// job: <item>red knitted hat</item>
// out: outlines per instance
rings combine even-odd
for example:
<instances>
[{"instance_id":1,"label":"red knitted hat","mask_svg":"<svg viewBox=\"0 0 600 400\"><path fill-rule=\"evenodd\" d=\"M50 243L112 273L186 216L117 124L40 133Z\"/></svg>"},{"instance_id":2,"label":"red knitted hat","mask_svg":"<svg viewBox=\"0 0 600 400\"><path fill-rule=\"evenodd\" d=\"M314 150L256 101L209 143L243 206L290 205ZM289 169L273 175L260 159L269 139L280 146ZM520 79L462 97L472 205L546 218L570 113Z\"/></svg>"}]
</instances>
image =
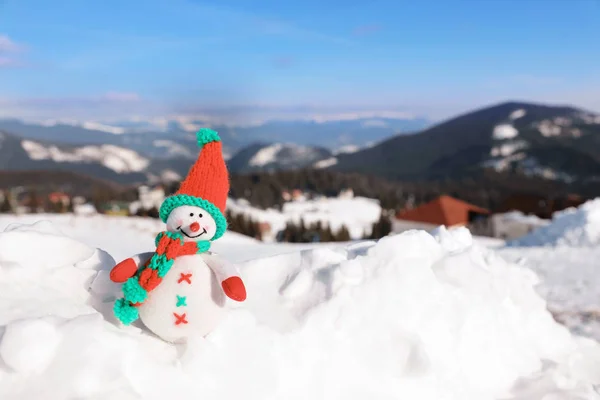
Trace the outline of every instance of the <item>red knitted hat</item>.
<instances>
[{"instance_id":1,"label":"red knitted hat","mask_svg":"<svg viewBox=\"0 0 600 400\"><path fill-rule=\"evenodd\" d=\"M219 238L226 232L227 224L224 215L229 189L229 178L226 164L222 155L222 144L217 132L203 127L196 134L198 144L201 149L199 157L189 171L187 176L180 186L179 190L172 196L165 199L160 209L160 217L165 223L173 208L186 205L201 207L211 214L216 223L217 229L215 235L212 240Z\"/></svg>"}]
</instances>

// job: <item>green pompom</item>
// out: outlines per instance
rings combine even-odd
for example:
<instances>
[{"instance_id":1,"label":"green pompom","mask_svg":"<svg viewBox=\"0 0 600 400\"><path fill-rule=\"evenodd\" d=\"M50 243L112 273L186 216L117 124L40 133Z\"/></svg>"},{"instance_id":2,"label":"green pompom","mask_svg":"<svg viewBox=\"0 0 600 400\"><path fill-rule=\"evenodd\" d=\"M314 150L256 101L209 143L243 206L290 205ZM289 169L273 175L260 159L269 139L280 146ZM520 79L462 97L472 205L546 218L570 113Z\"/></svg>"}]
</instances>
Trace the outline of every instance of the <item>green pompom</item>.
<instances>
[{"instance_id":1,"label":"green pompom","mask_svg":"<svg viewBox=\"0 0 600 400\"><path fill-rule=\"evenodd\" d=\"M199 147L203 147L206 144L214 142L218 142L221 140L217 132L213 130L206 128L201 128L196 134L197 142Z\"/></svg>"},{"instance_id":2,"label":"green pompom","mask_svg":"<svg viewBox=\"0 0 600 400\"><path fill-rule=\"evenodd\" d=\"M135 321L139 318L139 313L136 307L133 307L129 302L122 298L116 301L113 308L114 315L120 320L123 324L128 325Z\"/></svg>"}]
</instances>

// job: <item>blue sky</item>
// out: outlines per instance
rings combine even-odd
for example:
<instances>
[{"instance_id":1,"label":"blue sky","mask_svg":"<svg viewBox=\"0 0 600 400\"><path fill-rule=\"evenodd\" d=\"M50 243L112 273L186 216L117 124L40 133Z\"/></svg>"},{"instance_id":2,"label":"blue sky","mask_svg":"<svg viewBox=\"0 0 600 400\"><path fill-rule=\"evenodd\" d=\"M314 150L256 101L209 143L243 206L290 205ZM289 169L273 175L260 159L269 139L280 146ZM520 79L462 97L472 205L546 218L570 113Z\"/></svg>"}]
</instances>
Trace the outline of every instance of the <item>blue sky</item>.
<instances>
[{"instance_id":1,"label":"blue sky","mask_svg":"<svg viewBox=\"0 0 600 400\"><path fill-rule=\"evenodd\" d=\"M472 0L266 1L126 0L81 1L77 0L0 0L0 104L3 114L31 118L76 118L117 119L133 116L158 117L174 114L226 113L230 109L271 117L386 111L404 112L436 119L486 104L511 99L573 104L600 112L600 0Z\"/></svg>"}]
</instances>

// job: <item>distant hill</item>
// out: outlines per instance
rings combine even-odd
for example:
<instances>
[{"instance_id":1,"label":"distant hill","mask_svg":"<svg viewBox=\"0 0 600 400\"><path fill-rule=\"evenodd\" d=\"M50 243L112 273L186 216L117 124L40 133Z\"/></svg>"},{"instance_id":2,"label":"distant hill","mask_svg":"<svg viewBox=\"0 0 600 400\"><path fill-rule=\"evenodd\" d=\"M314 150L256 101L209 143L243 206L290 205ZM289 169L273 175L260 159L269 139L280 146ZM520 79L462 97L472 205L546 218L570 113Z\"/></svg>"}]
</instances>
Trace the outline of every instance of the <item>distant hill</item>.
<instances>
[{"instance_id":1,"label":"distant hill","mask_svg":"<svg viewBox=\"0 0 600 400\"><path fill-rule=\"evenodd\" d=\"M149 181L166 181L179 180L188 170L191 162L186 160L154 160L143 156L133 150L109 144L97 145L84 145L80 146L57 144L21 138L4 132L0 132L0 171L73 171L96 178L122 184L145 183Z\"/></svg>"},{"instance_id":2,"label":"distant hill","mask_svg":"<svg viewBox=\"0 0 600 400\"><path fill-rule=\"evenodd\" d=\"M249 146L241 150L233 157L228 162L228 166L231 172L236 173L263 171L289 170L313 166L314 164L332 157L332 153L328 150L324 148L285 143L264 144L258 143Z\"/></svg>"},{"instance_id":3,"label":"distant hill","mask_svg":"<svg viewBox=\"0 0 600 400\"><path fill-rule=\"evenodd\" d=\"M339 154L329 168L340 171L368 173L395 179L415 180L424 179L447 179L476 174L485 169L492 169L498 172L514 172L567 182L575 180L597 180L600 176L600 115L571 107L559 107L525 103L509 102L467 113L434 126L416 134L395 136L372 147L350 154Z\"/></svg>"}]
</instances>

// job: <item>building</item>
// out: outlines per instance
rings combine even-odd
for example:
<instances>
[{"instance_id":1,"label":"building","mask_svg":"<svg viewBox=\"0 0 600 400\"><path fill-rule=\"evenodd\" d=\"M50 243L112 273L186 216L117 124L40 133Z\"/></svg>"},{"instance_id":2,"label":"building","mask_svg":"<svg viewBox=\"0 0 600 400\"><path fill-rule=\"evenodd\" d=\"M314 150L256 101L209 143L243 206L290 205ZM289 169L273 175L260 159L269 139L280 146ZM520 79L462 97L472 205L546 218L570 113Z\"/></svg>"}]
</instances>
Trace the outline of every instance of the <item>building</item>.
<instances>
[{"instance_id":1,"label":"building","mask_svg":"<svg viewBox=\"0 0 600 400\"><path fill-rule=\"evenodd\" d=\"M129 215L129 203L121 201L110 201L100 205L100 209L99 211L103 213L108 215L121 216L125 216Z\"/></svg>"},{"instance_id":2,"label":"building","mask_svg":"<svg viewBox=\"0 0 600 400\"><path fill-rule=\"evenodd\" d=\"M542 219L534 215L526 215L519 211L512 211L506 213L496 214L491 217L494 237L501 238L505 240L512 240L528 234L534 230L550 223L550 220Z\"/></svg>"},{"instance_id":3,"label":"building","mask_svg":"<svg viewBox=\"0 0 600 400\"><path fill-rule=\"evenodd\" d=\"M441 225L448 227L465 226L469 228L473 234L487 236L492 236L493 231L489 217L491 213L487 210L479 207L448 196L441 196L429 202L411 209L405 209L397 213L392 219L392 233L398 233L413 229L431 230Z\"/></svg>"},{"instance_id":4,"label":"building","mask_svg":"<svg viewBox=\"0 0 600 400\"><path fill-rule=\"evenodd\" d=\"M48 195L48 200L53 204L62 204L63 206L67 206L69 205L71 201L70 196L64 193L60 192L53 192Z\"/></svg>"}]
</instances>

